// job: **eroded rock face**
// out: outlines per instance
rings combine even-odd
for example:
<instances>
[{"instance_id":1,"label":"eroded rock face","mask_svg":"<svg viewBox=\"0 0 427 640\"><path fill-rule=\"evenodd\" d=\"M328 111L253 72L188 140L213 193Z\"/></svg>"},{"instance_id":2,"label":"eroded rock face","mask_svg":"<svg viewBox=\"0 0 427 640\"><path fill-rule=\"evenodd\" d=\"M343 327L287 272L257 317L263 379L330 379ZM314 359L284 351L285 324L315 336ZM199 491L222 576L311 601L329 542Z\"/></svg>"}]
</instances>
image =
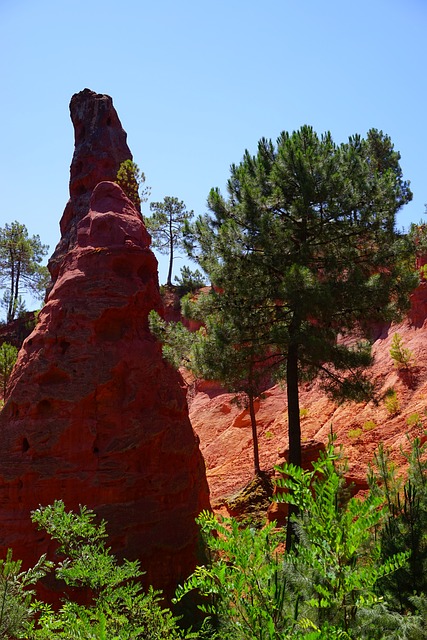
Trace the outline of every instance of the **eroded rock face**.
<instances>
[{"instance_id":1,"label":"eroded rock face","mask_svg":"<svg viewBox=\"0 0 427 640\"><path fill-rule=\"evenodd\" d=\"M202 456L189 420L182 379L162 358L160 345L149 332L147 318L150 309L161 309L157 275L157 262L149 247L150 239L139 214L117 184L103 181L94 188L86 214L77 221L73 243L58 265L56 280L34 330L24 343L9 385L7 402L0 416L0 552L12 546L15 558L21 558L28 567L50 546L46 535L36 531L30 520L31 510L61 498L69 510L85 504L107 520L113 550L120 557L139 558L146 574L146 581L171 593L177 582L185 578L195 566L198 533L194 520L201 509L209 507L208 490Z\"/></svg>"},{"instance_id":2,"label":"eroded rock face","mask_svg":"<svg viewBox=\"0 0 427 640\"><path fill-rule=\"evenodd\" d=\"M338 446L342 446L344 455L348 460L347 480L355 492L367 491L367 471L381 442L388 451L394 464L403 470L408 465L404 453L410 450L412 440L417 437L426 442L427 376L427 282L423 281L411 296L411 307L406 319L399 324L376 327L373 348L374 361L370 374L377 393L375 401L337 405L327 397L318 381L300 385L302 452L302 465L308 467L333 431ZM194 428L200 438L200 445L205 461L213 508L247 484L253 477L253 450L249 411L232 402L234 394L228 394L218 385L201 381L195 384L191 390L190 417ZM284 386L276 385L264 392L262 399L255 406L258 429L260 465L267 472L286 460L288 449L287 401ZM399 371L394 365L390 353L393 336L398 331L405 346L415 355L411 372ZM391 389L396 392L397 406L395 413L389 410L385 401L385 393ZM272 508L272 518L281 516Z\"/></svg>"},{"instance_id":3,"label":"eroded rock face","mask_svg":"<svg viewBox=\"0 0 427 640\"><path fill-rule=\"evenodd\" d=\"M127 143L127 135L122 126L110 96L96 93L86 88L73 96L70 102L70 116L74 126L75 148L70 169L70 198L65 208L60 224L61 238L49 262L49 268L54 282L57 278L61 262L68 250L72 248L76 241L77 224L88 213L91 194L96 185L102 181L115 181L120 164L133 157Z\"/></svg>"}]
</instances>

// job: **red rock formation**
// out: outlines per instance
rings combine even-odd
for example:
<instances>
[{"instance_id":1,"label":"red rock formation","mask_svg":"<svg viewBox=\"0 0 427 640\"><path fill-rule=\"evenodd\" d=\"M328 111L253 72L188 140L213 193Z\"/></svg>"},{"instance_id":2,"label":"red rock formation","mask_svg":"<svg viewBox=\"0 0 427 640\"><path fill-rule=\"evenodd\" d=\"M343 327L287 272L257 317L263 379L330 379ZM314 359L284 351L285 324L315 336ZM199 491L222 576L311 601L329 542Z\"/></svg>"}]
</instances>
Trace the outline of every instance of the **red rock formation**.
<instances>
[{"instance_id":1,"label":"red rock formation","mask_svg":"<svg viewBox=\"0 0 427 640\"><path fill-rule=\"evenodd\" d=\"M151 309L161 310L156 260L149 247L150 239L140 215L118 186L111 182L100 182L93 191L87 214L77 222L75 237L70 249L58 263L57 278L33 332L25 341L10 381L6 405L0 415L2 446L0 450L0 550L13 547L14 557L23 559L25 566L32 564L49 545L45 535L36 531L30 520L31 510L60 498L70 510L85 504L107 520L113 551L130 559L139 558L148 582L168 592L195 567L198 534L194 518L209 502L204 465L189 419L181 377L162 358L160 346L148 330L147 315Z\"/></svg>"},{"instance_id":2,"label":"red rock formation","mask_svg":"<svg viewBox=\"0 0 427 640\"><path fill-rule=\"evenodd\" d=\"M70 102L70 116L74 126L75 148L70 170L70 199L66 206L60 223L61 239L49 261L49 268L54 282L56 280L61 261L67 252L76 243L76 231L78 222L88 213L91 194L96 185L102 181L115 181L120 164L133 157L127 144L127 135L121 124L110 96L96 93L87 88L73 96Z\"/></svg>"},{"instance_id":3,"label":"red rock formation","mask_svg":"<svg viewBox=\"0 0 427 640\"><path fill-rule=\"evenodd\" d=\"M303 450L303 466L308 465L313 450L326 442L332 430L337 435L337 444L342 445L349 462L347 477L358 492L367 489L366 473L380 442L392 452L392 458L398 467L404 467L406 462L403 452L410 449L410 439L416 436L424 440L427 426L427 282L423 282L411 296L411 309L406 319L397 325L377 327L373 348L374 362L371 375L377 389L378 402L336 404L330 400L317 382L300 385L300 406L303 411L301 423ZM234 494L253 478L253 455L249 412L232 403L233 396L213 383L198 382L191 394L190 417L194 428L200 439L200 446L205 460L213 505ZM288 447L286 392L279 384L265 391L263 398L256 406L256 415L258 424L260 461L262 470L270 470L285 459ZM391 342L394 332L399 332L405 345L414 353L416 363L410 380L396 369L390 356ZM396 391L400 408L397 414L391 416L384 403L384 394L390 387Z\"/></svg>"}]
</instances>

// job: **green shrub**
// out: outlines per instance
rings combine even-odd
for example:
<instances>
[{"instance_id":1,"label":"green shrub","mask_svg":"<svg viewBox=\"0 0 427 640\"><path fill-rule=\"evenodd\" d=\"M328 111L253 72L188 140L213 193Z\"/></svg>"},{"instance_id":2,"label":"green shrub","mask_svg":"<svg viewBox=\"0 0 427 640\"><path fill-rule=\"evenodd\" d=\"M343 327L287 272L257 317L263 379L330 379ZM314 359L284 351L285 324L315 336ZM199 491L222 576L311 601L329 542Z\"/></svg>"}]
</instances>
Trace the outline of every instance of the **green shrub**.
<instances>
[{"instance_id":1,"label":"green shrub","mask_svg":"<svg viewBox=\"0 0 427 640\"><path fill-rule=\"evenodd\" d=\"M260 530L250 527L241 527L235 519L218 517L205 511L198 519L210 554L209 563L199 567L177 591L178 600L195 588L205 599L200 609L217 621L217 638L223 640L289 640L293 639L326 640L341 638L380 640L406 637L390 633L396 626L399 634L403 623L403 616L387 616L376 588L379 580L404 566L408 554L400 553L384 557L379 564L380 546L373 532L380 527L386 516L381 497L371 494L363 500L349 497L336 453L331 444L309 472L289 463L277 469L282 479L278 481L278 501L296 506L299 515L292 517L298 540L289 552L284 547L285 531L270 523Z\"/></svg>"},{"instance_id":2,"label":"green shrub","mask_svg":"<svg viewBox=\"0 0 427 640\"><path fill-rule=\"evenodd\" d=\"M198 289L206 285L206 279L204 275L197 269L193 271L187 266L183 266L180 271L180 276L175 276L174 281L175 279L176 284L179 289L181 295L194 292Z\"/></svg>"},{"instance_id":3,"label":"green shrub","mask_svg":"<svg viewBox=\"0 0 427 640\"><path fill-rule=\"evenodd\" d=\"M406 564L408 554L404 552L384 555L378 564L380 546L373 532L385 521L387 513L380 496L370 494L363 499L350 497L340 465L339 453L334 452L332 441L326 451L322 452L311 472L287 463L280 468L281 478L277 483L286 491L278 496L278 500L295 505L298 515L294 519L297 542L295 550L288 560L300 576L305 576L307 582L299 592L306 605L306 616L319 626L326 623L345 632L350 638L375 637L388 638L388 635L364 635L364 614L374 617L381 599L377 591L377 584L381 577L390 575Z\"/></svg>"},{"instance_id":4,"label":"green shrub","mask_svg":"<svg viewBox=\"0 0 427 640\"><path fill-rule=\"evenodd\" d=\"M356 439L363 433L362 428L356 428L348 431L348 436L352 439Z\"/></svg>"},{"instance_id":5,"label":"green shrub","mask_svg":"<svg viewBox=\"0 0 427 640\"><path fill-rule=\"evenodd\" d=\"M395 366L399 369L408 369L414 365L415 363L414 355L412 351L404 346L403 340L398 332L393 335L390 351L390 355L393 360Z\"/></svg>"},{"instance_id":6,"label":"green shrub","mask_svg":"<svg viewBox=\"0 0 427 640\"><path fill-rule=\"evenodd\" d=\"M52 567L52 563L48 562L44 554L35 566L26 571L21 571L21 560L12 560L12 550L8 549L5 559L0 560L0 639L22 638L23 629L29 622L32 616L32 609L35 605L35 595L34 586Z\"/></svg>"},{"instance_id":7,"label":"green shrub","mask_svg":"<svg viewBox=\"0 0 427 640\"><path fill-rule=\"evenodd\" d=\"M52 505L38 508L32 515L32 521L59 543L58 552L63 557L54 568L56 578L74 589L82 588L91 592L94 596L93 604L85 607L67 598L58 612L49 605L39 605L33 610L39 615L28 627L25 637L31 640L51 640L56 637L72 640L78 638L104 640L110 639L119 640L150 640L173 639L185 637L178 627L177 622L170 611L161 607L161 593L150 588L147 593L143 592L139 579L142 574L138 561L131 562L125 559L120 565L105 543L107 537L105 520L95 525L95 513L85 507L80 507L80 513L66 512L63 501L57 501Z\"/></svg>"},{"instance_id":8,"label":"green shrub","mask_svg":"<svg viewBox=\"0 0 427 640\"><path fill-rule=\"evenodd\" d=\"M409 427L416 426L422 427L422 420L421 416L418 412L414 412L407 417L406 422Z\"/></svg>"},{"instance_id":9,"label":"green shrub","mask_svg":"<svg viewBox=\"0 0 427 640\"><path fill-rule=\"evenodd\" d=\"M398 397L396 391L391 388L386 391L384 398L384 403L386 408L388 412L391 416L397 415L400 411L400 405Z\"/></svg>"},{"instance_id":10,"label":"green shrub","mask_svg":"<svg viewBox=\"0 0 427 640\"><path fill-rule=\"evenodd\" d=\"M424 611L424 624L427 628L427 458L427 443L421 444L420 438L414 438L410 451L405 456L409 465L407 480L403 482L398 469L390 460L388 451L381 445L375 457L376 474L369 477L371 491L382 498L387 514L385 525L379 530L379 540L382 557L403 551L409 554L409 562L392 575L382 578L379 584L382 594L398 611L418 613ZM410 636L416 638L425 638L426 634Z\"/></svg>"},{"instance_id":11,"label":"green shrub","mask_svg":"<svg viewBox=\"0 0 427 640\"><path fill-rule=\"evenodd\" d=\"M6 392L9 379L16 361L17 360L18 350L16 347L6 342L3 342L0 347L0 378L1 392L4 399Z\"/></svg>"},{"instance_id":12,"label":"green shrub","mask_svg":"<svg viewBox=\"0 0 427 640\"><path fill-rule=\"evenodd\" d=\"M369 431L374 429L378 426L377 425L373 420L369 420L365 422L362 427L363 431Z\"/></svg>"},{"instance_id":13,"label":"green shrub","mask_svg":"<svg viewBox=\"0 0 427 640\"><path fill-rule=\"evenodd\" d=\"M129 159L127 159L121 163L117 173L116 182L122 189L126 195L140 212L141 204L147 201L151 191L151 187L144 186L145 180L145 174L141 171L136 163Z\"/></svg>"}]
</instances>

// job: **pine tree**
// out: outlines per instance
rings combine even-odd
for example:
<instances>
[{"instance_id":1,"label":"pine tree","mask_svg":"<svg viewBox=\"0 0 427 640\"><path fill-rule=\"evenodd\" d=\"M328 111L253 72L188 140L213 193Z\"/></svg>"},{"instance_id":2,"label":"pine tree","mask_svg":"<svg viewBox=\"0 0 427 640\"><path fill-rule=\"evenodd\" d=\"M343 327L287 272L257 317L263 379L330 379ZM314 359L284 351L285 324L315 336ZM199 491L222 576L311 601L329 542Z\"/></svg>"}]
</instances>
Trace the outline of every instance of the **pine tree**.
<instances>
[{"instance_id":1,"label":"pine tree","mask_svg":"<svg viewBox=\"0 0 427 640\"><path fill-rule=\"evenodd\" d=\"M249 410L254 458L254 470L256 475L261 475L255 402L270 384L272 367L277 364L275 355L267 345L254 339L253 326L264 322L264 312L262 307L254 307L242 315L240 305L239 290L235 289L232 298L212 290L207 294L200 296L198 318L204 322L205 330L192 344L191 359L193 369L198 376L206 379L218 381L230 391L236 393L236 401Z\"/></svg>"},{"instance_id":2,"label":"pine tree","mask_svg":"<svg viewBox=\"0 0 427 640\"><path fill-rule=\"evenodd\" d=\"M137 210L141 213L141 207L142 203L146 202L151 192L151 188L145 185L144 187L146 178L144 172L140 170L139 166L131 160L127 159L121 163L117 175L116 182L122 189L127 196L134 204Z\"/></svg>"},{"instance_id":3,"label":"pine tree","mask_svg":"<svg viewBox=\"0 0 427 640\"><path fill-rule=\"evenodd\" d=\"M19 308L23 306L21 295L22 291L29 291L37 298L43 297L50 277L46 267L40 265L43 258L47 253L48 247L42 244L38 235L29 237L26 226L16 221L0 228L0 288L6 289L3 299L3 304L6 308L6 321L10 322L15 318Z\"/></svg>"},{"instance_id":4,"label":"pine tree","mask_svg":"<svg viewBox=\"0 0 427 640\"><path fill-rule=\"evenodd\" d=\"M162 202L153 202L149 205L153 215L145 219L145 224L152 236L153 240L153 247L158 249L161 253L169 255L169 264L167 280L167 285L172 287L172 275L173 263L176 252L184 249L184 232L185 224L190 221L193 215L193 211L187 211L186 206L184 202L175 197L166 196Z\"/></svg>"},{"instance_id":5,"label":"pine tree","mask_svg":"<svg viewBox=\"0 0 427 640\"><path fill-rule=\"evenodd\" d=\"M216 188L211 191L208 202L211 214L198 218L192 229L192 257L199 261L220 293L217 297L220 324L229 314L238 290L239 308L233 319L248 318L257 309L251 331L252 341L269 347L277 359L277 375L285 377L288 403L289 461L297 465L301 463L301 440L298 383L302 376L321 374L325 387L336 397L359 398L369 396L372 390L370 381L363 371L371 362L369 343L362 341L349 345L338 338L351 333L362 338L368 331L370 322L393 318L408 305L408 291L417 284L417 276L408 269L405 260L410 247L395 229L395 214L412 196L408 183L403 180L397 153L387 135L372 129L364 140L357 135L338 147L329 133L319 137L308 125L293 133L282 133L275 146L265 138L259 142L257 155L251 156L247 151L240 165L232 165L227 199Z\"/></svg>"}]
</instances>

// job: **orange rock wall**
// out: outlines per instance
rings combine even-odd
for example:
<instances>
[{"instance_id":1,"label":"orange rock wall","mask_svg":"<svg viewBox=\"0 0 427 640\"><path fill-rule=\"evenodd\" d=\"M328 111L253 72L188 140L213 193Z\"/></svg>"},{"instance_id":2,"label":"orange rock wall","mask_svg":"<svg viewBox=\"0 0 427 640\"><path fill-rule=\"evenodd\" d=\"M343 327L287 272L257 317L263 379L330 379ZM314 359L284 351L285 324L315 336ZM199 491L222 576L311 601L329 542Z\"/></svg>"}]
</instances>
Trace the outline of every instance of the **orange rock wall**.
<instances>
[{"instance_id":1,"label":"orange rock wall","mask_svg":"<svg viewBox=\"0 0 427 640\"><path fill-rule=\"evenodd\" d=\"M376 401L360 404L348 403L338 406L328 398L317 382L301 385L300 396L303 462L328 439L331 430L337 435L337 444L342 445L349 462L348 479L355 484L356 490L365 490L367 469L380 442L392 451L392 458L398 466L404 466L406 461L401 449L407 452L410 447L408 438L418 436L424 439L427 420L427 283L423 282L411 297L411 309L406 319L400 324L377 328L376 339L373 345L374 362L371 372L377 395ZM190 419L200 438L200 446L205 460L213 504L220 499L232 495L253 477L253 455L249 412L233 403L233 394L229 394L213 383L197 382L191 392ZM286 392L279 384L266 391L256 408L258 425L261 468L268 470L283 461L288 449ZM411 382L405 372L398 373L389 353L394 332L400 333L405 346L414 352L415 360ZM393 416L387 411L383 395L388 388L395 388L400 406L399 413ZM420 414L421 424L409 424L416 414Z\"/></svg>"}]
</instances>

